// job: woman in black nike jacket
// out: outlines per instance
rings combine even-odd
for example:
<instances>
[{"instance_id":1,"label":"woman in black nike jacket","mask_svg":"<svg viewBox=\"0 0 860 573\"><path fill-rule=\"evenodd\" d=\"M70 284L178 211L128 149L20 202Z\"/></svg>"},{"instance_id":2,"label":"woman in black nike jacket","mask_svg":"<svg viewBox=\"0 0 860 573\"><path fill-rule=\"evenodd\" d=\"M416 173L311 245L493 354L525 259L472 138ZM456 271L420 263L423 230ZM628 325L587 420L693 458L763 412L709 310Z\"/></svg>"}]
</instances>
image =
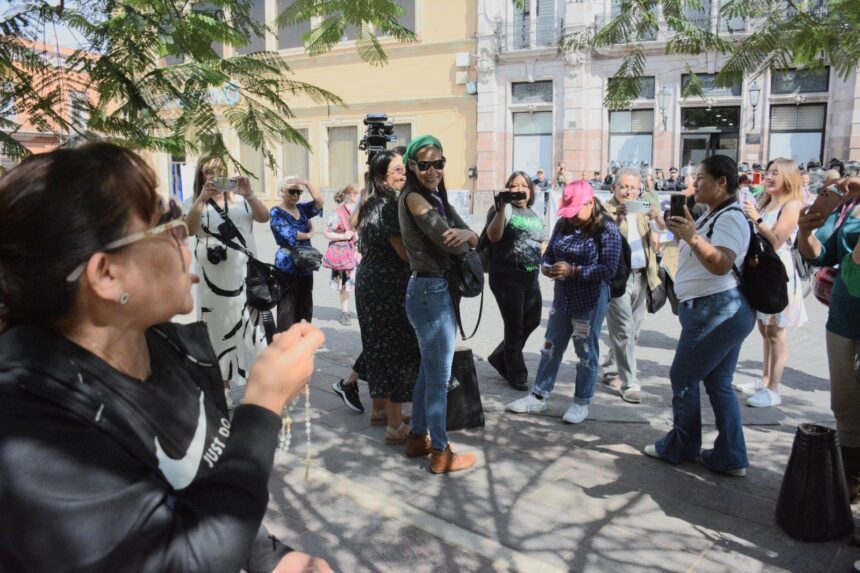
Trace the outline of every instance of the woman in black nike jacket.
<instances>
[{"instance_id":1,"label":"woman in black nike jacket","mask_svg":"<svg viewBox=\"0 0 860 573\"><path fill-rule=\"evenodd\" d=\"M272 541L261 524L268 498L267 486L284 405L298 395L312 374L314 352L324 336L311 325L299 325L277 337L251 368L244 402L228 419L217 361L203 326L169 324L170 317L192 310L191 285L198 279L188 271L187 227L176 204L159 201L154 172L135 153L105 142L33 156L0 179L0 322L7 326L0 336L0 542L0 571L277 571L330 570L326 563Z\"/></svg>"}]
</instances>

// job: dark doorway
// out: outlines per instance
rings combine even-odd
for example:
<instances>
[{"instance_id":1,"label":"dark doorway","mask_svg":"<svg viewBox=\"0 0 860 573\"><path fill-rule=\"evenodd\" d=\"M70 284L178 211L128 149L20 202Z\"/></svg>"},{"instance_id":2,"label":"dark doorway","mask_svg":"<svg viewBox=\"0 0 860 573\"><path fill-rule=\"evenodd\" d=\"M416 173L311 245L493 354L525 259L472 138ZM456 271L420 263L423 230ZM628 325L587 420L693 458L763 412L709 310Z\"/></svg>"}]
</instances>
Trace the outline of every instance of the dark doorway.
<instances>
[{"instance_id":1,"label":"dark doorway","mask_svg":"<svg viewBox=\"0 0 860 573\"><path fill-rule=\"evenodd\" d=\"M682 123L683 127L681 164L686 165L690 164L695 165L705 158L714 155L724 155L738 161L739 141L740 107L713 107L709 108L682 108Z\"/></svg>"}]
</instances>

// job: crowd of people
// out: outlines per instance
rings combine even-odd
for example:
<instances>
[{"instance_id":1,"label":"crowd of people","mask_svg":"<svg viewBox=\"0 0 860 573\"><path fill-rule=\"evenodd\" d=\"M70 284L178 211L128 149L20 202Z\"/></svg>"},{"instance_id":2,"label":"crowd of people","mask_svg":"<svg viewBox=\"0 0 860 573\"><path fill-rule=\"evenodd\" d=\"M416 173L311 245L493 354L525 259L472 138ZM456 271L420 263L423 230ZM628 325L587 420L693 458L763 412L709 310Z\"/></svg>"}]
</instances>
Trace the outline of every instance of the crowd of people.
<instances>
[{"instance_id":1,"label":"crowd of people","mask_svg":"<svg viewBox=\"0 0 860 573\"><path fill-rule=\"evenodd\" d=\"M841 199L827 211L810 202L799 165L777 158L762 170L762 192L745 194L740 180L747 174L730 158L713 155L681 176L618 166L603 179L594 171L572 181L562 161L552 175L512 172L487 213L482 235L471 229L447 198L443 142L424 134L403 147L372 156L363 188L352 185L339 192L323 231L330 244L324 255L313 248L314 220L326 210L324 197L310 181L289 176L279 184L280 204L267 210L245 177L228 178L223 161L208 156L199 162L193 196L183 206L158 198L155 174L137 154L110 143L93 143L30 157L0 180L0 475L4 511L0 520L0 569L37 570L56 568L279 571L330 570L326 562L272 541L261 522L266 508L268 478L286 405L304 390L313 371L313 354L325 338L313 325L313 275L322 264L331 271L330 284L340 295L342 325L350 324L349 293L353 291L363 350L347 376L332 387L352 410L364 412L357 381L366 380L372 401L371 424L386 426L385 443L402 446L407 457L425 458L433 474L469 470L477 456L453 451L446 430L447 395L455 349L459 297L450 284L452 261L476 248L486 253L488 280L505 328L488 362L511 387L525 394L504 407L510 414L544 413L570 341L577 359L574 395L561 420L582 424L600 382L631 405L645 401L636 363L637 341L656 291L671 290L682 329L670 371L674 427L643 453L670 463L697 461L716 472L743 477L749 464L736 390L748 394L747 405L763 408L778 406L789 330L807 321L802 282L793 249L814 265L835 268L826 337L834 410L852 500L860 499L860 322L860 177L835 177L830 188ZM743 264L753 233L770 243L786 270L789 303L778 313L757 312L743 292ZM273 316L246 303L243 287L255 252L253 223L268 224L278 248L272 266L282 292ZM765 343L761 378L748 385L733 384L740 348L756 326ZM553 281L553 297L537 370L532 376L523 357L542 314L541 277ZM711 448L702 443L700 382L709 396L719 434ZM537 194L554 187L562 191L552 227L533 208ZM38 538L15 534L30 523L46 528L61 549L45 553ZM199 282L198 323L182 326L169 320L192 309L191 287ZM681 211L663 212L657 196L668 187L684 196ZM606 325L609 353L601 361L599 340ZM613 194L605 203L595 194L599 183ZM411 402L411 419L402 409Z\"/></svg>"}]
</instances>

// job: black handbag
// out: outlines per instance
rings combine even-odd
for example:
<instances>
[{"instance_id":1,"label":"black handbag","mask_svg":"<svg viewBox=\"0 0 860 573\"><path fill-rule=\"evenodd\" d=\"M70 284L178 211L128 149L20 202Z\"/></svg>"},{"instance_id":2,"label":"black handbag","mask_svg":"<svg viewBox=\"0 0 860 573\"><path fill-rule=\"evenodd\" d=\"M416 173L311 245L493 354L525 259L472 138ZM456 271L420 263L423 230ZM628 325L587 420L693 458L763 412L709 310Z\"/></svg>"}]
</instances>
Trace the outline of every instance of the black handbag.
<instances>
[{"instance_id":1,"label":"black handbag","mask_svg":"<svg viewBox=\"0 0 860 573\"><path fill-rule=\"evenodd\" d=\"M650 287L646 287L647 289L646 305L648 313L654 314L660 311L667 302L668 296L666 282L668 276L664 268L658 268L658 275L661 283L652 290Z\"/></svg>"},{"instance_id":2,"label":"black handbag","mask_svg":"<svg viewBox=\"0 0 860 573\"><path fill-rule=\"evenodd\" d=\"M323 254L312 246L299 245L295 247L286 247L290 252L291 260L295 269L302 271L315 271L319 269L322 264Z\"/></svg>"},{"instance_id":3,"label":"black handbag","mask_svg":"<svg viewBox=\"0 0 860 573\"><path fill-rule=\"evenodd\" d=\"M472 350L467 348L455 351L452 363L452 377L448 385L446 419L446 429L450 431L480 427L484 426L485 421L477 375Z\"/></svg>"},{"instance_id":4,"label":"black handbag","mask_svg":"<svg viewBox=\"0 0 860 573\"><path fill-rule=\"evenodd\" d=\"M272 265L263 262L249 255L246 271L245 284L247 304L260 311L266 311L277 305L283 294L282 287L277 276L279 271Z\"/></svg>"},{"instance_id":5,"label":"black handbag","mask_svg":"<svg viewBox=\"0 0 860 573\"><path fill-rule=\"evenodd\" d=\"M671 309L674 315L679 316L679 311L680 303L675 292L674 287L674 282L667 272L664 281L663 280L666 291L668 300L670 304Z\"/></svg>"},{"instance_id":6,"label":"black handbag","mask_svg":"<svg viewBox=\"0 0 860 573\"><path fill-rule=\"evenodd\" d=\"M222 209L211 198L209 203L217 210L224 220L218 229L218 233L208 232L226 246L246 255L248 259L246 267L245 282L246 301L249 306L261 312L267 311L277 305L283 295L282 287L278 279L278 269L272 265L263 262L257 259L252 252L247 249L241 235L230 218L227 210ZM232 240L238 238L244 244L238 244Z\"/></svg>"},{"instance_id":7,"label":"black handbag","mask_svg":"<svg viewBox=\"0 0 860 573\"><path fill-rule=\"evenodd\" d=\"M484 284L484 270L479 253L474 249L470 249L465 254L459 255L452 255L452 278L455 282L457 292L464 298L472 298L478 296L483 292Z\"/></svg>"}]
</instances>

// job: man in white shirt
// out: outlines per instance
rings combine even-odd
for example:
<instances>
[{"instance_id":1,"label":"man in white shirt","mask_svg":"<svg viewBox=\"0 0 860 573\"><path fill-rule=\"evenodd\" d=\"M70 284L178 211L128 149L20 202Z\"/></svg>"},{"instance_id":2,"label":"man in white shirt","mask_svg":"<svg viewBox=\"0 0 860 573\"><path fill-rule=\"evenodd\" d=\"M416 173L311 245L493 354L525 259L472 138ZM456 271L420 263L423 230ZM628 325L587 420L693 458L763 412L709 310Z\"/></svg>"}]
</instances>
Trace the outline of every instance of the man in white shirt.
<instances>
[{"instance_id":1,"label":"man in white shirt","mask_svg":"<svg viewBox=\"0 0 860 573\"><path fill-rule=\"evenodd\" d=\"M635 350L645 313L648 289L655 289L660 283L656 258L656 240L650 221L659 215L659 206L646 204L639 200L641 185L640 173L637 169L626 168L619 171L612 186L613 197L606 205L607 211L613 218L631 249L631 270L624 295L610 300L606 321L609 332L610 345L607 357L601 368L604 384L619 389L622 399L631 403L639 403L641 399L641 386L637 377Z\"/></svg>"}]
</instances>

